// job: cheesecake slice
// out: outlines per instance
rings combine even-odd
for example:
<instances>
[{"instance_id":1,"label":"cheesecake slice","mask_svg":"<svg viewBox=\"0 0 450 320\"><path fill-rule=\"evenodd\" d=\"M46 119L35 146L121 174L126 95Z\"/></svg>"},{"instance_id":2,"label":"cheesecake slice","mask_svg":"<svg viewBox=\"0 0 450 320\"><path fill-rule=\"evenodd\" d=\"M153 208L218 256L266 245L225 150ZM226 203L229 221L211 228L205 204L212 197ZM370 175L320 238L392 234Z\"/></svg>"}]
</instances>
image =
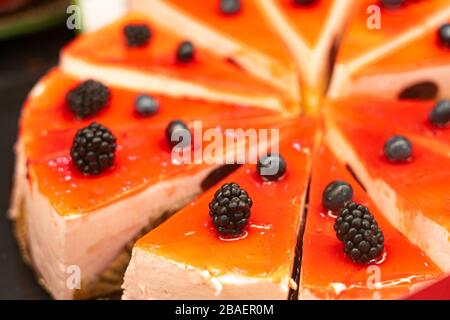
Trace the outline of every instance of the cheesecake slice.
<instances>
[{"instance_id":1,"label":"cheesecake slice","mask_svg":"<svg viewBox=\"0 0 450 320\"><path fill-rule=\"evenodd\" d=\"M306 225L303 238L301 274L299 288L299 299L395 299L403 297L418 288L438 279L444 274L423 251L409 241L384 218L368 195L345 167L333 154L327 145L323 144L315 152ZM375 261L368 265L355 263L348 257L344 253L342 242L338 240L334 228L337 212L327 210L322 201L323 192L329 184L337 180L347 182L353 188L353 201L367 207L376 220L384 235L384 253Z\"/></svg>"},{"instance_id":2,"label":"cheesecake slice","mask_svg":"<svg viewBox=\"0 0 450 320\"><path fill-rule=\"evenodd\" d=\"M183 37L163 26L155 20L137 13L131 13L113 24L94 32L81 35L61 51L60 67L67 73L83 79L92 78L107 84L137 90L150 91L176 97L186 97L245 105L254 105L280 111L295 107L292 100L286 98L281 91L249 74L226 59L196 45L192 37ZM134 28L126 37L126 27Z\"/></svg>"},{"instance_id":3,"label":"cheesecake slice","mask_svg":"<svg viewBox=\"0 0 450 320\"><path fill-rule=\"evenodd\" d=\"M234 4L228 0L229 8L225 5L221 9L221 0L190 1L178 0L130 0L130 6L132 10L138 10L148 15L160 25L170 28L176 25L176 32L190 39L200 46L208 49L216 54L237 64L245 70L282 91L290 99L298 102L300 98L300 89L298 73L286 46L277 34L265 20L263 14L258 8L258 1L250 0L239 0ZM293 110L298 112L298 106Z\"/></svg>"},{"instance_id":4,"label":"cheesecake slice","mask_svg":"<svg viewBox=\"0 0 450 320\"><path fill-rule=\"evenodd\" d=\"M27 100L21 119L17 153L14 198L12 202L11 215L16 222L18 235L26 255L46 288L55 298L64 299L93 297L117 291L122 281L123 272L129 258L125 250L130 241L134 240L144 229L155 225L166 215L182 207L203 190L208 177L225 163L220 159L226 154L236 155L243 151L250 152L257 147L244 140L237 129L277 127L278 116L265 116L268 110L178 99L154 95L159 102L159 110L153 115L146 117L135 113L136 98L140 93L108 86L110 97L107 104L94 115L82 120L75 116L69 107L66 94L82 81L55 69L36 85ZM73 160L72 150L77 130L87 127L93 121L107 128L116 138L113 165L97 175L87 175L82 173ZM188 158L174 157L172 148L166 136L167 124L176 118L184 121L194 138ZM214 136L226 136L236 141L231 147L216 147L217 152L210 155L202 152L210 146L207 139L203 144L202 130L198 141L195 131L195 120L202 121L203 129L210 129L209 133ZM205 156L196 162L195 152ZM99 100L98 96L91 96L87 100ZM236 119L236 113L245 117Z\"/></svg>"},{"instance_id":5,"label":"cheesecake slice","mask_svg":"<svg viewBox=\"0 0 450 320\"><path fill-rule=\"evenodd\" d=\"M284 139L277 152L285 159L286 169L285 174L277 181L264 181L258 173L256 165L246 165L204 194L164 223L137 241L133 250L132 258L125 275L123 287L123 299L288 299L289 289L297 287L293 277L297 238L303 214L305 195L308 183L313 143L314 127L310 120L304 119L295 123L296 131ZM240 237L232 238L222 236L216 228L209 214L209 203L217 195L216 190L224 183L237 183L248 195L252 200L249 221L244 233Z\"/></svg>"},{"instance_id":6,"label":"cheesecake slice","mask_svg":"<svg viewBox=\"0 0 450 320\"><path fill-rule=\"evenodd\" d=\"M339 44L340 37L348 18L358 5L358 1L350 0L333 1L327 0L299 1L291 0L264 0L256 1L268 20L283 39L290 51L293 59L296 63L302 79L304 102L307 108L314 110L316 109L328 83L334 61L333 56Z\"/></svg>"},{"instance_id":7,"label":"cheesecake slice","mask_svg":"<svg viewBox=\"0 0 450 320\"><path fill-rule=\"evenodd\" d=\"M342 93L343 95L362 94L377 96L382 92L384 98L416 99L423 100L447 97L450 93L450 53L449 49L443 46L438 39L438 34L439 26L436 26L412 42L394 50L387 55L376 60L366 65L365 68L357 70L352 76L351 85L347 86Z\"/></svg>"},{"instance_id":8,"label":"cheesecake slice","mask_svg":"<svg viewBox=\"0 0 450 320\"><path fill-rule=\"evenodd\" d=\"M396 8L388 8L372 0L363 0L358 3L358 7L349 21L349 25L343 36L337 57L333 76L328 93L330 97L335 98L349 94L353 85L357 86L360 79L359 73L364 73L371 69L371 65L388 57L415 41L419 41L431 32L435 31L450 18L450 2L443 0L405 1ZM413 66L418 61L413 57L421 51L429 50L429 44L421 43L426 47L414 46L414 51L407 51L407 57L401 58L401 65L394 65L401 70L392 70L398 74L394 80L388 82L383 79L364 84L365 90L375 90L371 93L375 95L381 92L373 89L379 87L388 88L383 94L394 96L393 90L402 90L411 85L411 77L403 73L405 62L410 60L409 65ZM420 72L421 64L415 66L415 72ZM431 81L435 78L423 80Z\"/></svg>"},{"instance_id":9,"label":"cheesecake slice","mask_svg":"<svg viewBox=\"0 0 450 320\"><path fill-rule=\"evenodd\" d=\"M450 197L448 193L450 172L450 159L441 153L435 151L426 144L411 135L405 135L412 146L412 154L403 162L394 162L388 159L384 152L387 141L399 133L394 129L388 126L375 128L367 125L367 121L359 122L347 113L347 117L334 117L330 115L326 115L326 139L333 152L344 162L349 165L366 189L368 194L389 222L429 256L437 266L446 272L450 272L450 243L449 239L450 221L449 211ZM386 118L386 123L393 120Z\"/></svg>"},{"instance_id":10,"label":"cheesecake slice","mask_svg":"<svg viewBox=\"0 0 450 320\"><path fill-rule=\"evenodd\" d=\"M440 101L422 101L410 100L406 101L390 100L363 95L359 95L337 100L332 103L333 107L327 109L327 113L338 119L344 119L351 115L351 119L359 123L364 123L366 127L381 128L389 128L399 134L413 137L419 143L431 149L435 152L450 157L450 130L444 126L437 126L431 122L430 116Z\"/></svg>"}]
</instances>

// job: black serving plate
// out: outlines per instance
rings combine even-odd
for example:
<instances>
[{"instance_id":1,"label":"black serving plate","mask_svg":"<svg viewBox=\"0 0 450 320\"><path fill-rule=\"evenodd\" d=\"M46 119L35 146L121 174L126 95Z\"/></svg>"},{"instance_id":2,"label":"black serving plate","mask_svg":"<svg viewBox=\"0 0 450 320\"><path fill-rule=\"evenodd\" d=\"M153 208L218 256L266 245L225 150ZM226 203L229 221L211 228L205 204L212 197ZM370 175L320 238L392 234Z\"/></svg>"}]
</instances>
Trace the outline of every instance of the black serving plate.
<instances>
[{"instance_id":1,"label":"black serving plate","mask_svg":"<svg viewBox=\"0 0 450 320\"><path fill-rule=\"evenodd\" d=\"M57 64L59 52L62 46L70 40L73 36L72 32L61 26L39 33L0 42L0 174L0 299L50 299L49 295L39 286L31 269L23 262L12 231L12 224L7 217L14 165L14 158L13 147L17 136L18 120L21 108L27 94L40 77Z\"/></svg>"}]
</instances>

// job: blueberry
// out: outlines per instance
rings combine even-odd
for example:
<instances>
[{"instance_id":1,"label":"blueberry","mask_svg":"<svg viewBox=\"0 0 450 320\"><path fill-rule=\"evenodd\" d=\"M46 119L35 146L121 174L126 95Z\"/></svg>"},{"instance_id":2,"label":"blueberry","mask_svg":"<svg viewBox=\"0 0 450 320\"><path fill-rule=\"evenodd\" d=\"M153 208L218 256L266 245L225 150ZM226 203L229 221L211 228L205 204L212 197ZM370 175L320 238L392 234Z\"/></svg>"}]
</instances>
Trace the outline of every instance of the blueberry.
<instances>
[{"instance_id":1,"label":"blueberry","mask_svg":"<svg viewBox=\"0 0 450 320\"><path fill-rule=\"evenodd\" d=\"M432 125L436 127L446 127L450 125L450 100L441 100L435 105L429 115L429 120Z\"/></svg>"},{"instance_id":2,"label":"blueberry","mask_svg":"<svg viewBox=\"0 0 450 320\"><path fill-rule=\"evenodd\" d=\"M336 210L345 206L346 203L351 201L353 197L353 191L352 186L348 183L344 181L339 180L335 180L328 184L324 190L322 196L322 203L324 208L328 210Z\"/></svg>"},{"instance_id":3,"label":"blueberry","mask_svg":"<svg viewBox=\"0 0 450 320\"><path fill-rule=\"evenodd\" d=\"M130 24L126 26L125 27L123 31L128 45L128 46L133 47L138 47L146 45L149 41L151 37L152 33L148 26L144 24Z\"/></svg>"},{"instance_id":4,"label":"blueberry","mask_svg":"<svg viewBox=\"0 0 450 320\"><path fill-rule=\"evenodd\" d=\"M179 46L177 50L177 61L183 63L187 63L193 60L195 53L195 49L191 41L183 41Z\"/></svg>"},{"instance_id":5,"label":"blueberry","mask_svg":"<svg viewBox=\"0 0 450 320\"><path fill-rule=\"evenodd\" d=\"M158 101L154 98L148 95L144 94L137 96L135 103L135 109L138 114L142 116L150 116L156 113L159 109L159 105Z\"/></svg>"},{"instance_id":6,"label":"blueberry","mask_svg":"<svg viewBox=\"0 0 450 320\"><path fill-rule=\"evenodd\" d=\"M439 40L444 47L450 48L450 23L446 23L439 28L438 33Z\"/></svg>"},{"instance_id":7,"label":"blueberry","mask_svg":"<svg viewBox=\"0 0 450 320\"><path fill-rule=\"evenodd\" d=\"M390 9L398 8L404 4L405 0L381 0L382 5L387 8Z\"/></svg>"},{"instance_id":8,"label":"blueberry","mask_svg":"<svg viewBox=\"0 0 450 320\"><path fill-rule=\"evenodd\" d=\"M228 15L233 15L239 12L241 8L241 4L240 0L221 0L220 3L220 10L223 14Z\"/></svg>"},{"instance_id":9,"label":"blueberry","mask_svg":"<svg viewBox=\"0 0 450 320\"><path fill-rule=\"evenodd\" d=\"M257 171L260 176L263 180L270 181L275 181L280 179L285 174L287 165L285 159L279 154L274 153L262 157L258 160L257 167Z\"/></svg>"},{"instance_id":10,"label":"blueberry","mask_svg":"<svg viewBox=\"0 0 450 320\"><path fill-rule=\"evenodd\" d=\"M300 6L305 6L313 4L313 3L317 1L315 0L293 0L294 4Z\"/></svg>"},{"instance_id":11,"label":"blueberry","mask_svg":"<svg viewBox=\"0 0 450 320\"><path fill-rule=\"evenodd\" d=\"M183 121L179 120L175 120L170 122L166 128L166 137L172 147L179 146L185 148L191 145L191 135L189 130L187 126ZM176 136L173 135L176 133Z\"/></svg>"},{"instance_id":12,"label":"blueberry","mask_svg":"<svg viewBox=\"0 0 450 320\"><path fill-rule=\"evenodd\" d=\"M390 161L395 162L404 162L411 158L412 152L412 144L408 138L402 136L396 135L388 139L384 146L384 154Z\"/></svg>"}]
</instances>

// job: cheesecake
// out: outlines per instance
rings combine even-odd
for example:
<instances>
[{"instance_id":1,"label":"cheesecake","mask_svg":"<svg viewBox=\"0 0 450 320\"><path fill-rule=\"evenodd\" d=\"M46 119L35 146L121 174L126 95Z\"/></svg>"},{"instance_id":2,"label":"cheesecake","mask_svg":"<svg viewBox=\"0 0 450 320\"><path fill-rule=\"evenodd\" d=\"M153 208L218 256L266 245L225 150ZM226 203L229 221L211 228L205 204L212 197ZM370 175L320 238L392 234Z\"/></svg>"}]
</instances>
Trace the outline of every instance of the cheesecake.
<instances>
[{"instance_id":1,"label":"cheesecake","mask_svg":"<svg viewBox=\"0 0 450 320\"><path fill-rule=\"evenodd\" d=\"M274 110L286 112L293 107L293 102L274 87L245 72L230 61L196 45L190 37L183 37L145 15L137 13L130 13L121 19L97 31L80 35L63 49L60 56L60 66L64 72L83 79L92 78L110 85L141 91L145 90L172 96L194 98L217 102L224 102L243 105L256 105Z\"/></svg>"},{"instance_id":2,"label":"cheesecake","mask_svg":"<svg viewBox=\"0 0 450 320\"><path fill-rule=\"evenodd\" d=\"M302 243L302 258L299 294L299 299L397 299L408 295L418 289L435 281L444 275L443 271L423 252L390 224L377 208L376 203L372 201L359 183L331 151L324 142L317 149L314 158L307 217ZM384 235L384 250L380 256L369 264L356 263L344 254L343 245L337 238L334 228L338 212L331 209L328 202L322 199L326 194L327 186L335 184L340 182L342 191L342 184L346 183L351 186L352 194L352 200L366 207L375 218Z\"/></svg>"},{"instance_id":3,"label":"cheesecake","mask_svg":"<svg viewBox=\"0 0 450 320\"><path fill-rule=\"evenodd\" d=\"M177 30L183 37L187 37L199 45L213 52L217 55L230 60L252 74L280 90L293 101L300 102L300 84L297 70L288 51L278 35L264 19L264 14L258 8L258 1L249 0L231 1L228 9L226 3L223 8L218 0L193 1L172 0L130 0L130 10L137 10L148 15L159 24L168 28L177 25ZM293 106L295 112L299 112L298 107Z\"/></svg>"},{"instance_id":4,"label":"cheesecake","mask_svg":"<svg viewBox=\"0 0 450 320\"><path fill-rule=\"evenodd\" d=\"M350 113L353 121L360 123L365 123L366 127L380 128L387 127L399 134L414 137L418 142L437 153L450 157L450 130L445 126L433 124L432 115L434 110L440 105L450 104L447 99L433 101L401 100L403 101L380 98L376 98L369 95L357 95L342 99L333 102L333 107L327 110L327 114L332 114L333 117L346 119ZM398 119L398 121L390 121L386 119Z\"/></svg>"},{"instance_id":5,"label":"cheesecake","mask_svg":"<svg viewBox=\"0 0 450 320\"><path fill-rule=\"evenodd\" d=\"M142 93L104 85L92 80L83 81L65 73L59 69L54 69L37 84L28 97L22 113L17 149L15 184L10 214L16 222L18 236L21 241L23 252L36 271L41 282L54 298L65 299L94 297L117 291L121 284L123 272L129 257L125 249L144 229L155 225L164 217L185 205L200 193L211 175L217 176L217 170L223 166L220 157L226 153L250 152L255 147L239 137L237 129L255 128L271 128L280 118L264 109L177 99L147 92L152 99L157 99L159 108L153 115L144 114L136 106L138 98ZM194 163L193 152L205 150L209 144L194 139L187 161L173 157L173 148L167 137L167 128L175 119L185 124L187 132L195 132L194 120L202 121L203 129L211 129L215 135L228 136L236 141L232 148L217 148L217 152L200 163ZM78 107L81 100L84 107L96 112L87 116ZM78 270L79 281L71 282L73 270ZM93 109L92 101L104 103L100 109ZM91 139L98 136L102 147L95 149L97 142ZM236 114L243 114L243 118L236 119ZM92 155L83 150L94 150Z\"/></svg>"},{"instance_id":6,"label":"cheesecake","mask_svg":"<svg viewBox=\"0 0 450 320\"><path fill-rule=\"evenodd\" d=\"M445 97L450 93L450 60L449 49L443 45L439 39L438 34L441 26L438 25L413 41L394 50L385 56L378 59L368 64L364 68L357 71L352 75L351 85L347 86L342 93L344 96L357 94L372 95L376 96L383 92L383 98L400 99L407 99L430 100Z\"/></svg>"},{"instance_id":7,"label":"cheesecake","mask_svg":"<svg viewBox=\"0 0 450 320\"><path fill-rule=\"evenodd\" d=\"M358 1L350 0L335 1L323 0L304 1L286 0L263 0L257 1L258 5L268 21L278 33L290 51L300 73L303 88L304 105L312 111L316 111L320 104L320 100L327 86L334 61L333 57L339 45L340 38L348 18L357 5Z\"/></svg>"},{"instance_id":8,"label":"cheesecake","mask_svg":"<svg viewBox=\"0 0 450 320\"><path fill-rule=\"evenodd\" d=\"M245 165L152 231L137 241L133 249L132 258L125 274L123 299L287 299L291 289L296 289L294 261L296 254L297 237L302 223L306 191L308 184L312 150L314 145L314 122L304 119L295 124L295 130L284 138L277 151L277 156L282 158L271 163L280 163L279 170L283 169L282 174L274 173L275 179L268 180L257 165ZM218 212L215 202L225 207L228 202L220 199L226 196L225 188L232 185L242 190L246 196L251 198L251 206L247 223L241 233L230 237L222 223L211 217Z\"/></svg>"},{"instance_id":9,"label":"cheesecake","mask_svg":"<svg viewBox=\"0 0 450 320\"><path fill-rule=\"evenodd\" d=\"M450 220L448 214L450 199L447 191L448 177L450 173L450 160L447 156L435 151L422 139L416 139L414 135L410 135L406 132L400 132L393 128L388 126L376 128L367 124L371 120L360 122L353 119L348 113L346 117L338 117L328 114L324 117L327 124L325 137L328 144L336 156L350 167L366 189L368 194L389 222L410 240L427 254L437 266L445 272L450 272L450 244L449 240ZM393 119L385 119L386 123ZM430 145L434 144L430 137Z\"/></svg>"},{"instance_id":10,"label":"cheesecake","mask_svg":"<svg viewBox=\"0 0 450 320\"><path fill-rule=\"evenodd\" d=\"M373 90L372 94L376 94L374 89L383 87L383 95L396 96L393 91L397 94L410 86L413 80L432 81L434 77L420 75L416 76L412 73L402 72L414 68L416 73L420 73L424 64L433 65L428 62L430 52L436 45L423 42L412 47L413 51L401 51L415 41L426 38L427 34L435 32L439 27L450 19L450 4L447 0L427 1L405 1L395 8L381 4L377 5L373 0L361 0L351 17L346 30L343 35L339 50L336 59L333 75L328 92L328 97L335 98L347 95L352 92ZM370 80L363 75L380 61L386 61L392 53L401 60L401 66L397 65L390 70L393 74L386 72L386 78L381 78ZM419 62L415 56L424 51L428 51L423 57L427 58ZM380 62L380 70L376 72L382 77L384 68L385 63ZM397 51L406 52L406 56L398 56Z\"/></svg>"}]
</instances>

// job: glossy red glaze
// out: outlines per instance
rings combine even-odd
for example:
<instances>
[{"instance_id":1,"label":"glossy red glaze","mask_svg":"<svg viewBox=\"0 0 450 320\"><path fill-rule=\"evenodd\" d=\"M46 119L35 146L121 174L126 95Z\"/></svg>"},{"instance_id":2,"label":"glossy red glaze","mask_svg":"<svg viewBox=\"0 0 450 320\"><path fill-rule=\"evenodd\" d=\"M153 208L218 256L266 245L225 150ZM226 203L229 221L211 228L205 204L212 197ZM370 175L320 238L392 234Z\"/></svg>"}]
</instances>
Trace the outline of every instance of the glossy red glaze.
<instances>
[{"instance_id":1,"label":"glossy red glaze","mask_svg":"<svg viewBox=\"0 0 450 320\"><path fill-rule=\"evenodd\" d=\"M334 1L332 0L316 0L313 4L304 6L299 5L295 5L293 0L277 0L276 2L280 10L288 20L291 25L296 31L298 33L299 37L303 39L310 49L316 46L322 32L321 30L324 26L327 20Z\"/></svg>"},{"instance_id":2,"label":"glossy red glaze","mask_svg":"<svg viewBox=\"0 0 450 320\"><path fill-rule=\"evenodd\" d=\"M195 47L195 59L188 63L178 63L176 59L177 49L181 42L190 39L183 39L175 33L161 27L148 19L145 15L137 14L130 14L115 23L95 32L80 36L63 50L62 55L68 55L101 66L112 66L146 73L195 83L213 89L229 91L236 93L249 95L266 94L280 95L277 90L253 76L245 72L234 64L199 47ZM128 47L124 38L123 29L128 23L146 23L152 31L152 36L147 46L132 48Z\"/></svg>"},{"instance_id":3,"label":"glossy red glaze","mask_svg":"<svg viewBox=\"0 0 450 320\"><path fill-rule=\"evenodd\" d=\"M329 108L325 111L335 117L341 119L351 118L354 122L363 123L368 127L379 128L388 128L397 134L401 134L410 136L414 136L417 141L438 153L445 155L449 155L450 151L450 128L436 128L429 122L428 117L436 102L434 101L395 101L363 96L353 96L341 100L329 103Z\"/></svg>"},{"instance_id":4,"label":"glossy red glaze","mask_svg":"<svg viewBox=\"0 0 450 320\"><path fill-rule=\"evenodd\" d=\"M214 187L160 226L139 240L136 246L154 254L195 267L206 269L216 275L230 274L269 278L275 281L287 280L291 275L297 237L308 180L314 129L313 123L306 119L297 123L295 131L283 140L279 150L287 162L287 172L281 180L274 182L263 182L256 172L256 165L246 165L220 183L235 182L245 189L253 200L250 219L246 236L227 242L219 237L211 221L208 205L219 185Z\"/></svg>"},{"instance_id":5,"label":"glossy red glaze","mask_svg":"<svg viewBox=\"0 0 450 320\"><path fill-rule=\"evenodd\" d=\"M380 179L387 183L396 193L397 199L396 205L406 211L413 212L419 211L425 216L444 228L450 231L450 195L448 191L450 187L450 158L434 151L422 141L412 136L407 135L413 145L413 152L411 160L405 163L393 163L387 160L383 153L383 147L388 138L398 133L390 127L375 128L356 121L351 121L349 117L348 120L342 119L336 119L336 123L344 137L358 154L359 158L372 180Z\"/></svg>"},{"instance_id":6,"label":"glossy red glaze","mask_svg":"<svg viewBox=\"0 0 450 320\"><path fill-rule=\"evenodd\" d=\"M337 63L348 63L373 50L386 45L406 32L412 31L418 28L424 28L426 21L429 21L430 17L444 9L449 9L449 2L446 0L433 0L405 1L405 5L397 9L387 9L381 6L381 28L372 30L367 27L367 22L370 14L367 13L368 7L372 5L379 5L378 0L359 0L357 8L346 32L343 37L341 47L337 59Z\"/></svg>"},{"instance_id":7,"label":"glossy red glaze","mask_svg":"<svg viewBox=\"0 0 450 320\"><path fill-rule=\"evenodd\" d=\"M224 15L219 8L219 1L215 0L190 1L178 0L168 0L174 7L197 19L202 23L213 29L225 34L245 45L252 47L274 59L286 65L291 65L291 58L285 47L277 34L266 21L254 0L241 0L241 9L237 14L231 15Z\"/></svg>"},{"instance_id":8,"label":"glossy red glaze","mask_svg":"<svg viewBox=\"0 0 450 320\"><path fill-rule=\"evenodd\" d=\"M401 72L414 71L429 68L436 68L450 65L450 49L443 47L438 41L437 28L431 30L426 34L407 45L397 49L389 54L388 56L383 57L375 62L366 66L363 70L361 70L354 76L368 76L374 74L393 74Z\"/></svg>"},{"instance_id":9,"label":"glossy red glaze","mask_svg":"<svg viewBox=\"0 0 450 320\"><path fill-rule=\"evenodd\" d=\"M55 68L38 84L28 98L22 115L20 140L25 152L30 181L36 183L39 190L50 202L58 213L65 215L89 212L135 193L149 186L174 176L180 177L193 174L205 168L207 164L197 165L185 165L172 162L170 149L165 137L165 128L170 121L180 119L184 121L193 129L193 121L202 121L202 129L216 128L216 132L224 133L226 129L270 128L283 120L279 114L268 110L184 99L177 99L159 95L154 95L160 103L160 110L152 117L141 117L135 113L134 102L138 93L111 87L111 99L109 105L97 115L89 119L81 120L76 118L65 103L65 94L80 82ZM115 165L98 177L88 177L81 175L71 162L70 149L76 130L87 125L94 120L108 127L116 135L118 144ZM195 148L206 148L208 144Z\"/></svg>"},{"instance_id":10,"label":"glossy red glaze","mask_svg":"<svg viewBox=\"0 0 450 320\"><path fill-rule=\"evenodd\" d=\"M347 170L344 165L339 162L325 145L320 145L314 157L309 207L303 240L302 259L302 267L300 285L300 299L306 291L321 299L388 299L399 298L408 293L412 286L422 281L433 280L443 275L442 271L419 249L411 243L385 219L358 183ZM367 206L376 219L384 234L385 240L385 252L382 258L371 267L354 263L343 253L343 244L336 237L334 229L335 213L328 212L322 205L322 193L326 186L334 180L344 180L351 184L354 191L354 201ZM367 287L375 284L374 279L380 282L375 289ZM379 279L374 278L375 272L379 274Z\"/></svg>"}]
</instances>

